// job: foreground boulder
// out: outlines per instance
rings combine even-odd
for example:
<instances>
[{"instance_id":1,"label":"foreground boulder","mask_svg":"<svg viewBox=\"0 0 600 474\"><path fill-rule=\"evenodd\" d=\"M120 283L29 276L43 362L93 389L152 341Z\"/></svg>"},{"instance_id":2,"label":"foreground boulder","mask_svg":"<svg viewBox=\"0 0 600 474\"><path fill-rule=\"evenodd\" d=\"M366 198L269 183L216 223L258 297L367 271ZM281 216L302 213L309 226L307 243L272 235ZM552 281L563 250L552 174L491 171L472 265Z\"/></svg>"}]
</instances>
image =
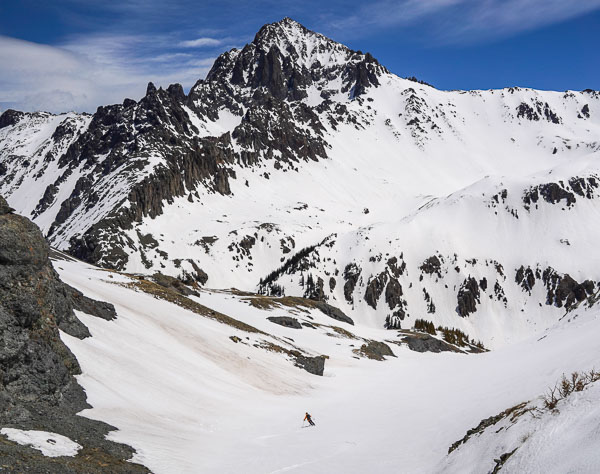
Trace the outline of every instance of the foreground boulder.
<instances>
[{"instance_id":1,"label":"foreground boulder","mask_svg":"<svg viewBox=\"0 0 600 474\"><path fill-rule=\"evenodd\" d=\"M395 355L392 351L390 347L386 344L379 341L369 340L364 344L362 345L359 351L360 355L372 359L381 361L385 360L385 356L395 357Z\"/></svg>"}]
</instances>

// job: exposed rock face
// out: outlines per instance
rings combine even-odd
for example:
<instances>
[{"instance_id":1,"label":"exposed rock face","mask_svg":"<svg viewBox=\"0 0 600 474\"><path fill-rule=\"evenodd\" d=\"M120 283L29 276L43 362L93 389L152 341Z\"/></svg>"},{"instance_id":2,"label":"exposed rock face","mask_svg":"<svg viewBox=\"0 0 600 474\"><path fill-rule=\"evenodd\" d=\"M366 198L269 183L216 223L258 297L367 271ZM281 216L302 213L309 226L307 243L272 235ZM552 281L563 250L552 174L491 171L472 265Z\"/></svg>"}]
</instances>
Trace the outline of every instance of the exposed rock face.
<instances>
[{"instance_id":1,"label":"exposed rock face","mask_svg":"<svg viewBox=\"0 0 600 474\"><path fill-rule=\"evenodd\" d=\"M402 287L398 280L392 277L391 277L386 287L385 294L385 300L391 310L397 307L402 305L403 301L402 298L403 292Z\"/></svg>"},{"instance_id":2,"label":"exposed rock face","mask_svg":"<svg viewBox=\"0 0 600 474\"><path fill-rule=\"evenodd\" d=\"M384 290L386 284L388 280L388 276L386 272L383 272L375 277L370 279L367 285L366 291L364 297L366 302L374 309L376 309L378 301Z\"/></svg>"},{"instance_id":3,"label":"exposed rock face","mask_svg":"<svg viewBox=\"0 0 600 474\"><path fill-rule=\"evenodd\" d=\"M480 300L480 294L479 287L476 280L470 277L465 280L458 293L457 300L458 301L457 310L458 314L462 317L467 317L469 314L477 311L476 305Z\"/></svg>"},{"instance_id":4,"label":"exposed rock face","mask_svg":"<svg viewBox=\"0 0 600 474\"><path fill-rule=\"evenodd\" d=\"M220 57L206 77L206 81L222 83L230 81L233 85L255 89L263 87L276 99L300 100L306 97L306 88L312 84L327 86L328 79L340 77L342 81L341 91L357 96L361 95L368 87L380 84L378 78L386 70L369 54L362 54L335 43L321 35L315 34L293 20L286 18L279 22L263 26L256 35L253 41L241 50L235 50ZM329 64L319 64L318 53L329 49L334 60ZM308 34L313 35L314 43L309 45L302 41Z\"/></svg>"},{"instance_id":5,"label":"exposed rock face","mask_svg":"<svg viewBox=\"0 0 600 474\"><path fill-rule=\"evenodd\" d=\"M78 290L67 285L66 284L68 295L74 309L109 321L114 319L117 317L115 307L110 303L94 300L84 295Z\"/></svg>"},{"instance_id":6,"label":"exposed rock face","mask_svg":"<svg viewBox=\"0 0 600 474\"><path fill-rule=\"evenodd\" d=\"M516 272L515 282L520 285L523 289L531 294L531 290L535 284L536 279L533 272L529 266L526 270L522 265Z\"/></svg>"},{"instance_id":7,"label":"exposed rock face","mask_svg":"<svg viewBox=\"0 0 600 474\"><path fill-rule=\"evenodd\" d=\"M448 454L449 454L460 446L465 443L474 435L482 433L487 428L496 424L505 418L516 413L518 413L525 407L526 403L522 403L504 411L496 415L482 420L476 427L469 429L464 437L454 443L449 447Z\"/></svg>"},{"instance_id":8,"label":"exposed rock face","mask_svg":"<svg viewBox=\"0 0 600 474\"><path fill-rule=\"evenodd\" d=\"M388 345L384 343L379 341L370 340L365 344L363 344L360 349L360 353L366 357L377 360L385 360L385 356L396 357Z\"/></svg>"},{"instance_id":9,"label":"exposed rock face","mask_svg":"<svg viewBox=\"0 0 600 474\"><path fill-rule=\"evenodd\" d=\"M596 191L600 185L600 181L595 176L581 177L571 177L568 183L561 181L557 183L553 182L541 184L531 188L525 192L522 199L526 210L530 210L531 206L535 206L541 197L546 202L550 204L558 204L564 201L568 208L572 206L577 202L577 196L586 199L593 199Z\"/></svg>"},{"instance_id":10,"label":"exposed rock face","mask_svg":"<svg viewBox=\"0 0 600 474\"><path fill-rule=\"evenodd\" d=\"M346 281L344 285L344 294L345 298L349 303L353 303L353 293L361 273L361 270L356 264L352 263L353 264L348 264L344 270L343 276Z\"/></svg>"},{"instance_id":11,"label":"exposed rock face","mask_svg":"<svg viewBox=\"0 0 600 474\"><path fill-rule=\"evenodd\" d=\"M130 448L103 439L111 426L76 416L79 411L88 407L85 394L73 376L81 372L78 362L59 337L59 329L79 339L89 336L87 328L74 316L72 296L76 291L61 282L49 261L49 247L38 228L26 218L13 214L4 199L0 196L0 340L0 425L28 429L41 429L62 434L78 440L83 446L93 448L113 462L114 472L146 472L141 466L122 463L133 454ZM32 449L0 442L0 457L15 463L21 469L34 472L76 472L67 467L61 469L43 456L24 456ZM96 312L105 316L114 311L111 305L96 302L79 294L75 296L75 307L84 311ZM99 472L100 468L93 465L91 459L88 472Z\"/></svg>"},{"instance_id":12,"label":"exposed rock face","mask_svg":"<svg viewBox=\"0 0 600 474\"><path fill-rule=\"evenodd\" d=\"M439 339L435 338L428 334L413 334L402 337L401 341L407 344L410 350L418 352L432 352L437 353L446 351L455 352L461 352L453 346Z\"/></svg>"},{"instance_id":13,"label":"exposed rock face","mask_svg":"<svg viewBox=\"0 0 600 474\"><path fill-rule=\"evenodd\" d=\"M13 125L19 122L19 121L24 115L24 113L10 109L5 110L0 116L0 129L6 127Z\"/></svg>"},{"instance_id":14,"label":"exposed rock face","mask_svg":"<svg viewBox=\"0 0 600 474\"><path fill-rule=\"evenodd\" d=\"M165 288L173 289L179 293L185 296L191 296L189 295L199 296L198 292L190 288L180 280L160 273L155 273L152 277L153 280L161 286Z\"/></svg>"},{"instance_id":15,"label":"exposed rock face","mask_svg":"<svg viewBox=\"0 0 600 474\"><path fill-rule=\"evenodd\" d=\"M276 316L272 317L268 317L267 319L272 322L279 325L290 328L297 329L303 329L302 324L295 318L290 317L286 316L281 316L277 317Z\"/></svg>"},{"instance_id":16,"label":"exposed rock face","mask_svg":"<svg viewBox=\"0 0 600 474\"><path fill-rule=\"evenodd\" d=\"M584 300L589 296L593 294L596 286L593 281L587 280L580 284L567 274L561 276L549 266L542 274L542 279L547 289L547 299L546 304L562 307L569 309L575 304Z\"/></svg>"},{"instance_id":17,"label":"exposed rock face","mask_svg":"<svg viewBox=\"0 0 600 474\"><path fill-rule=\"evenodd\" d=\"M585 118L590 118L590 111L589 106L590 105L586 104L582 107L581 112L581 116Z\"/></svg>"},{"instance_id":18,"label":"exposed rock face","mask_svg":"<svg viewBox=\"0 0 600 474\"><path fill-rule=\"evenodd\" d=\"M561 275L551 267L546 267L543 271L537 266L535 270L528 267L525 269L522 265L516 272L515 282L520 285L523 290L531 294L531 290L538 280L546 287L546 299L545 304L555 306L560 308L565 307L568 311L574 306L592 296L596 290L597 284L591 280L586 280L581 283L579 283L568 274Z\"/></svg>"},{"instance_id":19,"label":"exposed rock face","mask_svg":"<svg viewBox=\"0 0 600 474\"><path fill-rule=\"evenodd\" d=\"M302 368L308 372L314 375L322 376L324 372L325 360L325 356L320 356L312 357L301 355L297 355L295 359L296 366Z\"/></svg>"},{"instance_id":20,"label":"exposed rock face","mask_svg":"<svg viewBox=\"0 0 600 474\"><path fill-rule=\"evenodd\" d=\"M15 211L8 204L5 199L0 196L0 216L4 216L4 215L13 213Z\"/></svg>"},{"instance_id":21,"label":"exposed rock face","mask_svg":"<svg viewBox=\"0 0 600 474\"><path fill-rule=\"evenodd\" d=\"M517 117L526 119L532 121L537 121L544 119L555 124L560 124L562 120L550 107L548 103L543 103L537 99L532 105L525 103L521 103L517 108Z\"/></svg>"},{"instance_id":22,"label":"exposed rock face","mask_svg":"<svg viewBox=\"0 0 600 474\"><path fill-rule=\"evenodd\" d=\"M441 278L441 266L442 262L440 260L438 256L434 255L426 259L421 266L420 269L423 273L431 275L434 274Z\"/></svg>"},{"instance_id":23,"label":"exposed rock face","mask_svg":"<svg viewBox=\"0 0 600 474\"><path fill-rule=\"evenodd\" d=\"M198 283L202 285L206 284L208 280L208 275L198 266L194 260L188 258L187 262L191 265L193 271L189 273L185 272L184 271L183 278L179 278L187 285L193 285L194 283Z\"/></svg>"},{"instance_id":24,"label":"exposed rock face","mask_svg":"<svg viewBox=\"0 0 600 474\"><path fill-rule=\"evenodd\" d=\"M84 337L88 335L87 329L75 318L65 285L60 282L48 259L49 249L38 228L26 218L7 212L8 208L4 199L0 198L1 225L0 230L0 280L1 304L4 310L13 315L20 328L43 331L49 338L48 343L52 339L50 335L57 327L77 337ZM62 351L62 342L52 348Z\"/></svg>"},{"instance_id":25,"label":"exposed rock face","mask_svg":"<svg viewBox=\"0 0 600 474\"><path fill-rule=\"evenodd\" d=\"M348 316L338 308L321 301L315 301L314 306L327 316L331 317L333 319L350 324L350 325L354 325L354 321Z\"/></svg>"},{"instance_id":26,"label":"exposed rock face","mask_svg":"<svg viewBox=\"0 0 600 474\"><path fill-rule=\"evenodd\" d=\"M396 257L392 257L387 261L387 265L392 275L397 278L404 274L406 268L406 264L403 259L403 253L399 259Z\"/></svg>"}]
</instances>

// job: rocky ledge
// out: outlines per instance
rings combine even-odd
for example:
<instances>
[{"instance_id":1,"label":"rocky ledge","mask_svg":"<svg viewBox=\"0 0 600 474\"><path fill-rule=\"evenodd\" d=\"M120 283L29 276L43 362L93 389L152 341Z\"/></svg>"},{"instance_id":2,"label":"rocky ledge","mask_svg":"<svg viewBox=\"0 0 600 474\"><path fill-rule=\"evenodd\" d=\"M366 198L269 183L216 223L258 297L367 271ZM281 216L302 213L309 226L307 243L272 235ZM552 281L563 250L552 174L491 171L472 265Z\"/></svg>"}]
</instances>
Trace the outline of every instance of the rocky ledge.
<instances>
[{"instance_id":1,"label":"rocky ledge","mask_svg":"<svg viewBox=\"0 0 600 474\"><path fill-rule=\"evenodd\" d=\"M90 336L88 329L75 317L74 308L108 319L116 317L112 305L92 300L60 281L49 260L49 246L36 226L26 218L15 214L4 199L0 198L0 427L53 432L65 436L83 447L76 456L51 458L30 447L19 445L0 435L0 456L2 469L18 472L129 472L148 472L143 466L126 461L135 453L130 447L105 440L106 433L116 428L76 415L84 409L89 408L84 390L77 382L74 376L82 372L77 360L60 338L59 329L70 335L81 339Z\"/></svg>"}]
</instances>

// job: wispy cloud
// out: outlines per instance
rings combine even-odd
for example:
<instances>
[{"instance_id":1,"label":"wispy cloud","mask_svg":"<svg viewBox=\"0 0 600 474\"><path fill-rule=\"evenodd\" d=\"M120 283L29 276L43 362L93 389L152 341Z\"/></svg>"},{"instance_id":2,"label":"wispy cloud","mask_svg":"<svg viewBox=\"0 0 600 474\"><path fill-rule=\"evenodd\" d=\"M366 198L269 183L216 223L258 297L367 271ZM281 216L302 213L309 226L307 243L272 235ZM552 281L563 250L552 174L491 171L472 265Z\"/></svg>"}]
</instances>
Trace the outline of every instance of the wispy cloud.
<instances>
[{"instance_id":1,"label":"wispy cloud","mask_svg":"<svg viewBox=\"0 0 600 474\"><path fill-rule=\"evenodd\" d=\"M196 48L210 46L217 46L221 45L224 41L220 39L218 39L207 37L201 37L196 39L183 41L179 43L179 46L189 48Z\"/></svg>"},{"instance_id":2,"label":"wispy cloud","mask_svg":"<svg viewBox=\"0 0 600 474\"><path fill-rule=\"evenodd\" d=\"M565 21L600 8L600 0L578 0L574 1L562 0L487 0L480 3L474 1L467 21L462 25L458 24L455 32L459 35L473 31L478 32L488 31L492 34L503 35L518 33L547 25Z\"/></svg>"},{"instance_id":3,"label":"wispy cloud","mask_svg":"<svg viewBox=\"0 0 600 474\"><path fill-rule=\"evenodd\" d=\"M121 102L125 97L138 99L143 96L147 82L153 81L157 86L166 86L177 81L188 88L198 80L205 77L215 58L214 53L210 55L200 55L177 51L160 53L160 42L169 43L169 38L162 38L139 36L92 36L73 37L59 46L51 46L0 36L0 62L3 72L0 76L0 110L10 107L25 110L45 110L53 112L61 112L71 110L93 112L98 105Z\"/></svg>"},{"instance_id":4,"label":"wispy cloud","mask_svg":"<svg viewBox=\"0 0 600 474\"><path fill-rule=\"evenodd\" d=\"M398 1L384 0L365 4L354 13L345 17L334 18L329 20L329 26L335 29L341 30L346 29L354 29L362 25L386 27L397 25L405 25L427 16L437 13L444 9L457 4L463 3L465 0L402 0Z\"/></svg>"},{"instance_id":5,"label":"wispy cloud","mask_svg":"<svg viewBox=\"0 0 600 474\"><path fill-rule=\"evenodd\" d=\"M373 27L386 28L396 27L411 28L420 28L422 41L445 43L468 42L508 36L570 19L600 8L600 0L402 0L398 1L386 0L366 3L354 13L344 17L326 19L327 28L342 34L359 31L372 31Z\"/></svg>"}]
</instances>

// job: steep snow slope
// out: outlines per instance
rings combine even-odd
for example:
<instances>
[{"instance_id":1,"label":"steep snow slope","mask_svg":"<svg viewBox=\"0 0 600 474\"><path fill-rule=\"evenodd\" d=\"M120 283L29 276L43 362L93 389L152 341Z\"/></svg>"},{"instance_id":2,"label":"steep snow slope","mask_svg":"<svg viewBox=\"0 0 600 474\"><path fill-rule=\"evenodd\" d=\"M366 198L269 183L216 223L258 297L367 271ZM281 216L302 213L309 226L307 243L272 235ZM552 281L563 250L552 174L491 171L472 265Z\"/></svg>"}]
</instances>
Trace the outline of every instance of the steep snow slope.
<instances>
[{"instance_id":1,"label":"steep snow slope","mask_svg":"<svg viewBox=\"0 0 600 474\"><path fill-rule=\"evenodd\" d=\"M600 463L600 456L597 448L598 438L597 428L600 422L600 410L597 402L600 395L600 383L596 381L580 391L575 392L559 402L556 408L548 411L540 399L518 406L507 416L467 442L466 446L461 447L440 464L438 471L463 473L467 465L472 472L488 472L499 466L505 473L536 472L567 472L590 473L596 472Z\"/></svg>"},{"instance_id":2,"label":"steep snow slope","mask_svg":"<svg viewBox=\"0 0 600 474\"><path fill-rule=\"evenodd\" d=\"M71 113L58 115L40 112L29 114L15 114L16 123L8 128L0 129L1 155L5 160L0 167L2 178L1 195L10 196L11 203L21 214L36 218L36 222L43 230L47 230L53 221L62 202L68 197L80 174L78 169L72 174L64 177L64 185L54 191L54 200L53 205L41 212L37 205L43 194L61 175L60 159L70 146L87 127L91 120L91 116ZM9 119L8 113L4 116Z\"/></svg>"},{"instance_id":3,"label":"steep snow slope","mask_svg":"<svg viewBox=\"0 0 600 474\"><path fill-rule=\"evenodd\" d=\"M392 75L369 54L361 54L286 19L262 28L250 44L219 56L207 78L198 82L186 97L180 85L157 90L151 83L142 101L100 108L93 117L78 117L79 127L41 173L23 164L33 152L29 142L58 147L56 137L47 130L60 120L43 114L45 126L29 125L36 117L7 111L0 120L0 189L18 211L27 213L47 231L52 244L90 262L122 270L152 273L156 271L197 281L212 288L236 288L305 296L332 301L360 322L375 327L411 327L417 317L460 328L492 347L536 333L554 324L563 309L593 292L600 277L589 256L598 237L598 151L600 147L600 93L591 91L561 93L518 88L484 91L443 91ZM395 271L387 263L393 257L399 262Z\"/></svg>"},{"instance_id":4,"label":"steep snow slope","mask_svg":"<svg viewBox=\"0 0 600 474\"><path fill-rule=\"evenodd\" d=\"M473 457L446 457L449 446L482 420L516 404L535 399L564 374L600 365L597 343L600 318L597 307L578 306L543 335L493 352L476 355L454 354L419 354L390 343L396 355L381 362L353 357L352 346L361 344L357 340L327 335L318 324L330 324L332 320L315 311L280 307L269 310L249 306L245 295L204 291L196 301L264 331L270 335L247 332L200 315L126 285L137 279L95 269L82 263L59 260L54 263L62 278L92 297L114 302L119 318L109 322L78 313L94 337L83 340L61 335L80 362L83 373L79 378L93 407L82 415L107 422L119 428L110 438L133 445L138 452L137 459L155 472L352 472L446 472L450 465L456 472L471 472ZM589 456L588 445L599 442L597 430L577 431L566 444L552 442L553 456L563 460L563 464L544 463L545 472L561 472L562 467L586 467L581 472L598 470L597 457ZM304 351L328 354L323 378L294 367L281 353L265 351L254 344L261 339L280 342L286 340ZM594 412L585 412L587 404L597 404L598 390L592 388L550 425L540 424L543 433L581 414L583 420L593 420ZM285 314L313 322L317 328L287 329L267 321L266 316ZM393 340L394 332L335 323L359 337ZM499 447L491 436L479 439L480 455L495 456ZM520 471L534 472L539 465L534 456L514 457ZM305 410L315 416L316 428L300 428ZM480 458L477 465L494 465L493 459ZM531 430L537 429L534 417L528 423ZM575 441L589 435L584 444ZM587 463L568 462L585 458ZM238 335L238 343L229 338Z\"/></svg>"}]
</instances>

